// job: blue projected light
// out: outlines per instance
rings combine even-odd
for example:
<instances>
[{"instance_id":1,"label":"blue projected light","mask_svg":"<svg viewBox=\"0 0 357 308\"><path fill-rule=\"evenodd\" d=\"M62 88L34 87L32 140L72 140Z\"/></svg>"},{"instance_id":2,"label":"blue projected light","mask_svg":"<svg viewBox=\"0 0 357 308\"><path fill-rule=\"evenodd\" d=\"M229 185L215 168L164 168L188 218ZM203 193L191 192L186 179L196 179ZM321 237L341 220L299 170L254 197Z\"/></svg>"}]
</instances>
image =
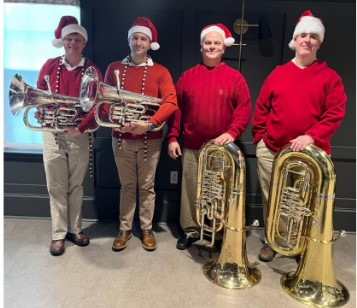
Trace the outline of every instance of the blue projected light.
<instances>
[{"instance_id":1,"label":"blue projected light","mask_svg":"<svg viewBox=\"0 0 357 308\"><path fill-rule=\"evenodd\" d=\"M4 115L4 145L5 149L10 148L35 149L42 149L42 133L29 130L25 125L23 121L23 110L17 117L13 116L10 110L8 97L10 84L12 79L15 74L20 74L24 82L30 86L36 89L36 83L39 72L42 66L49 58L53 58L64 54L64 48L54 48L51 43L54 38L54 32L58 25L60 18L65 15L71 15L75 17L80 21L80 6L68 5L42 4L24 3L7 3L4 3ZM31 113L29 118L31 124L38 126Z\"/></svg>"}]
</instances>

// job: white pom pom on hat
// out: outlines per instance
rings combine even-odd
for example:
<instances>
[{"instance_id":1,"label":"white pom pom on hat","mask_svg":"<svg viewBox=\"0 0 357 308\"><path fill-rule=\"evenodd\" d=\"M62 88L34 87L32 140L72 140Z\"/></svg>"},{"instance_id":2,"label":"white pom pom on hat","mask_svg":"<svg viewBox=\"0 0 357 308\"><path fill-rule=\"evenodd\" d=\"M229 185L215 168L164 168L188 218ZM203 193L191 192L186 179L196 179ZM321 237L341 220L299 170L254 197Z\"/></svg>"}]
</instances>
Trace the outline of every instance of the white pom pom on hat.
<instances>
[{"instance_id":1,"label":"white pom pom on hat","mask_svg":"<svg viewBox=\"0 0 357 308\"><path fill-rule=\"evenodd\" d=\"M58 48L63 47L63 39L68 35L72 33L77 33L81 35L82 35L86 42L88 41L88 37L86 29L78 24L78 20L75 17L71 16L62 16L58 25L58 26L54 32L55 38L52 42L53 46Z\"/></svg>"},{"instance_id":2,"label":"white pom pom on hat","mask_svg":"<svg viewBox=\"0 0 357 308\"><path fill-rule=\"evenodd\" d=\"M321 43L324 41L325 28L322 22L319 18L313 16L312 12L309 10L305 10L301 15L298 20L294 31L292 40L290 41L288 45L289 45L290 49L295 50L294 43L295 38L299 35L303 33L313 33L317 34Z\"/></svg>"},{"instance_id":3,"label":"white pom pom on hat","mask_svg":"<svg viewBox=\"0 0 357 308\"><path fill-rule=\"evenodd\" d=\"M128 40L132 34L138 32L142 33L148 36L151 42L149 47L153 50L157 50L161 47L160 46L157 41L158 41L158 33L156 28L152 22L151 21L151 20L145 17L138 17L132 24L131 28L128 31Z\"/></svg>"},{"instance_id":4,"label":"white pom pom on hat","mask_svg":"<svg viewBox=\"0 0 357 308\"><path fill-rule=\"evenodd\" d=\"M230 32L227 27L222 24L218 23L219 24L213 24L205 26L202 30L200 36L201 43L206 35L211 32L217 32L221 34L224 40L224 45L228 47L233 45L235 40L232 36Z\"/></svg>"}]
</instances>

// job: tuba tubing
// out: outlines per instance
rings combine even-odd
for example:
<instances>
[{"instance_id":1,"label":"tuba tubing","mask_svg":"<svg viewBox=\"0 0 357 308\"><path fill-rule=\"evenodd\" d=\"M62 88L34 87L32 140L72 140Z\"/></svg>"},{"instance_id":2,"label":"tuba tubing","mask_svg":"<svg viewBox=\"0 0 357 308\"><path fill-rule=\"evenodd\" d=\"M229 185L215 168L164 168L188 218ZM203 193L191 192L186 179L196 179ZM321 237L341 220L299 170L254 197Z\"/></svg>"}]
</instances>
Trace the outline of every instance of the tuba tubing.
<instances>
[{"instance_id":1,"label":"tuba tubing","mask_svg":"<svg viewBox=\"0 0 357 308\"><path fill-rule=\"evenodd\" d=\"M336 176L333 164L329 156L321 149L313 145L309 145L302 151L294 152L288 144L276 156L274 160L271 181L266 227L266 237L269 244L274 250L283 255L290 256L300 255L300 261L296 270L282 276L281 284L285 292L295 299L306 304L318 307L334 307L343 305L349 300L349 294L347 288L340 282L335 279L333 260L333 243L338 237L334 237L333 222L333 214ZM344 236L346 232L340 231L340 237Z\"/></svg>"},{"instance_id":2,"label":"tuba tubing","mask_svg":"<svg viewBox=\"0 0 357 308\"><path fill-rule=\"evenodd\" d=\"M242 153L238 147L233 143L222 146L217 145L212 141L206 144L201 148L198 162L198 166L196 211L200 226L207 231L212 232L212 240L214 240L216 231L224 228L221 252L218 258L209 260L203 267L203 271L206 277L213 283L219 286L230 289L246 289L255 286L261 279L261 274L258 268L249 265L247 256L246 245L246 234L247 228L245 224L245 199L246 189L245 185L246 173L245 160ZM205 213L211 213L208 217ZM254 226L258 225L256 220Z\"/></svg>"},{"instance_id":3,"label":"tuba tubing","mask_svg":"<svg viewBox=\"0 0 357 308\"><path fill-rule=\"evenodd\" d=\"M142 95L134 92L120 89L120 85L117 87L111 86L100 81L96 69L93 67L89 67L85 72L83 76L80 88L80 104L84 110L90 110L96 103L94 114L95 119L98 125L105 127L116 128L120 128L127 122L148 122L152 115L156 113L162 103L161 99L154 97ZM109 121L104 121L100 119L99 110L103 104L109 105ZM160 126L156 127L153 131L160 131L166 123L162 123ZM117 78L117 82L119 85L119 71L115 71Z\"/></svg>"},{"instance_id":4,"label":"tuba tubing","mask_svg":"<svg viewBox=\"0 0 357 308\"><path fill-rule=\"evenodd\" d=\"M60 95L56 93L52 93L39 89L34 88L25 83L22 78L21 74L15 74L12 80L10 85L9 96L9 100L10 110L13 115L16 116L24 109L28 107L38 107L42 106L47 107L56 106L62 104L79 107L80 102L78 98L67 96Z\"/></svg>"},{"instance_id":5,"label":"tuba tubing","mask_svg":"<svg viewBox=\"0 0 357 308\"><path fill-rule=\"evenodd\" d=\"M34 88L25 83L20 74L15 74L10 84L9 95L9 104L11 113L15 116L17 116L24 110L23 120L26 127L31 130L36 131L45 131L62 133L66 131L65 126L76 126L81 122L81 118L75 116L83 111L79 98L69 96L59 95L59 94ZM30 124L28 116L31 109L40 107L48 114L53 113L49 110L55 109L65 114L59 116L53 115L47 126L34 126ZM95 127L97 128L91 129L85 131L89 133L93 132L99 128L99 126ZM62 106L66 104L66 108Z\"/></svg>"}]
</instances>

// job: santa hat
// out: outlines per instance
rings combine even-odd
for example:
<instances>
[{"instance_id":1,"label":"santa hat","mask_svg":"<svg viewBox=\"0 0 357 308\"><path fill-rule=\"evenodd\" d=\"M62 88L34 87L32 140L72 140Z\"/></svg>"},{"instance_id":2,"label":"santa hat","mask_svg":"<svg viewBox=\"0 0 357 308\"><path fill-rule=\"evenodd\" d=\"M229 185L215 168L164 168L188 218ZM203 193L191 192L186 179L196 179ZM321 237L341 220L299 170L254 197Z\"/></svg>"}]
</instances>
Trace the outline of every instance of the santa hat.
<instances>
[{"instance_id":1,"label":"santa hat","mask_svg":"<svg viewBox=\"0 0 357 308\"><path fill-rule=\"evenodd\" d=\"M325 30L324 26L321 20L321 19L314 17L311 11L307 10L308 11L303 12L299 19L298 20L294 31L292 40L290 41L289 46L292 50L295 50L294 43L295 38L299 35L303 33L313 33L317 34L321 43L323 42Z\"/></svg>"},{"instance_id":2,"label":"santa hat","mask_svg":"<svg viewBox=\"0 0 357 308\"><path fill-rule=\"evenodd\" d=\"M202 43L203 40L206 35L211 32L217 32L222 35L223 39L224 39L224 45L228 47L232 45L234 45L233 44L235 40L232 36L230 32L227 27L222 24L218 23L220 24L212 24L204 27L201 32L200 38Z\"/></svg>"},{"instance_id":3,"label":"santa hat","mask_svg":"<svg viewBox=\"0 0 357 308\"><path fill-rule=\"evenodd\" d=\"M132 34L138 32L142 33L148 36L151 42L150 46L152 50L157 50L161 47L160 46L157 41L158 41L158 34L156 29L152 22L147 18L145 17L138 17L132 24L131 28L128 31L128 40Z\"/></svg>"},{"instance_id":4,"label":"santa hat","mask_svg":"<svg viewBox=\"0 0 357 308\"><path fill-rule=\"evenodd\" d=\"M87 43L88 37L86 29L78 24L78 20L75 17L71 16L62 16L60 20L59 24L54 33L55 34L55 38L52 42L53 46L58 48L63 47L63 39L68 35L72 33L76 33L81 34Z\"/></svg>"}]
</instances>

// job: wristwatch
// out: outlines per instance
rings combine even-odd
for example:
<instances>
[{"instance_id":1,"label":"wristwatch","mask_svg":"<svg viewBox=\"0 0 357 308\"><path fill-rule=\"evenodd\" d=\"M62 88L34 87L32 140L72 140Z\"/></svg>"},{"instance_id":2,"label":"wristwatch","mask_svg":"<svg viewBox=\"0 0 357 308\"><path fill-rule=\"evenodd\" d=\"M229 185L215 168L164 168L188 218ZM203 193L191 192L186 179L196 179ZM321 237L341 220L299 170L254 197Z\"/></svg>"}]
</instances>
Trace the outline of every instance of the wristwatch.
<instances>
[{"instance_id":1,"label":"wristwatch","mask_svg":"<svg viewBox=\"0 0 357 308\"><path fill-rule=\"evenodd\" d=\"M149 122L148 123L148 131L153 131L156 127L153 123Z\"/></svg>"}]
</instances>

